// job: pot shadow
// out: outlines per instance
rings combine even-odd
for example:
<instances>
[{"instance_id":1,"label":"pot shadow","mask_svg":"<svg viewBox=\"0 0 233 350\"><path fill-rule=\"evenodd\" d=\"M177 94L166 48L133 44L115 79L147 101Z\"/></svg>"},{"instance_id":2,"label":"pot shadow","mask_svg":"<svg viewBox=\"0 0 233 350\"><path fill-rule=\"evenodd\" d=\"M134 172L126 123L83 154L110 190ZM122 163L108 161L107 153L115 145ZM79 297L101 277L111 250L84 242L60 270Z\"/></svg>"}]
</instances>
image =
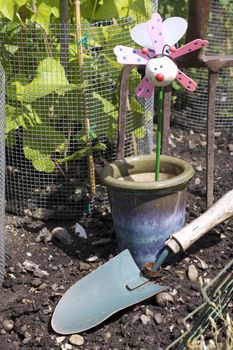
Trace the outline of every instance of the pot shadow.
<instances>
[{"instance_id":1,"label":"pot shadow","mask_svg":"<svg viewBox=\"0 0 233 350\"><path fill-rule=\"evenodd\" d=\"M76 259L81 262L85 262L91 256L97 256L99 261L109 259L110 256L115 256L117 253L117 245L110 214L106 215L105 221L102 225L98 224L100 221L100 214L98 213L94 219L94 223L90 223L90 227L86 228L84 223L85 230L87 234L87 238L80 237L78 233L75 233L74 227L77 221L53 220L44 222L40 220L21 220L18 225L35 239L38 244L45 244L52 245L69 257ZM71 240L71 244L66 244L59 239L53 234L52 239L47 242L47 232L49 237L49 235L55 227L62 227L67 229L69 237ZM37 239L43 230L45 230L45 237L43 237L38 241ZM86 222L91 222L91 218L87 217Z\"/></svg>"}]
</instances>

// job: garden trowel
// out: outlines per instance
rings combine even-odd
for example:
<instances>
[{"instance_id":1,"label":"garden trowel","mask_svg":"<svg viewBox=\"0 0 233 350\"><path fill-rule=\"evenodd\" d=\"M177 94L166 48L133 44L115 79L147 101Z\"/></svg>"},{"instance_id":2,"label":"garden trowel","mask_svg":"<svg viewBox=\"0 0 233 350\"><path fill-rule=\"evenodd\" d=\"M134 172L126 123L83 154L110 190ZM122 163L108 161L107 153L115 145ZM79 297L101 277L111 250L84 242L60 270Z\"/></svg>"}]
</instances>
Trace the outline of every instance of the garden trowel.
<instances>
[{"instance_id":1,"label":"garden trowel","mask_svg":"<svg viewBox=\"0 0 233 350\"><path fill-rule=\"evenodd\" d=\"M212 228L233 215L233 190L231 190L219 200L202 215L172 235L170 239L165 242L165 247L160 254L156 262L151 264L147 264L142 271L138 268L131 255L129 250L125 250L93 272L83 278L71 287L63 296L56 307L51 321L53 329L58 333L63 334L69 334L81 332L89 329L97 325L105 320L110 316L120 310L149 298L167 288L166 286L161 286L153 282L153 275L158 273L160 267L167 257L188 249L191 245Z\"/></svg>"}]
</instances>

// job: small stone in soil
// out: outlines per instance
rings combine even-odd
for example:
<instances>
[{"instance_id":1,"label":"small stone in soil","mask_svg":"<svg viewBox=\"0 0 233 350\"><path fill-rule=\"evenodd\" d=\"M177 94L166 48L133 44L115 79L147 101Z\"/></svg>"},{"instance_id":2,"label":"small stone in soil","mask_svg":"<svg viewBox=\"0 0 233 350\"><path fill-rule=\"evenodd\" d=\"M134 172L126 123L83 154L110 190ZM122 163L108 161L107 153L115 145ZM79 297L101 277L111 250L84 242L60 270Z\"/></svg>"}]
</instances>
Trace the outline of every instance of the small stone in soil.
<instances>
[{"instance_id":1,"label":"small stone in soil","mask_svg":"<svg viewBox=\"0 0 233 350\"><path fill-rule=\"evenodd\" d=\"M39 267L36 263L35 263L29 260L25 260L23 264L23 267L28 271L32 272L40 268Z\"/></svg>"},{"instance_id":2,"label":"small stone in soil","mask_svg":"<svg viewBox=\"0 0 233 350\"><path fill-rule=\"evenodd\" d=\"M49 275L49 273L47 271L39 269L38 269L34 271L33 270L33 275L36 277L41 278L50 276Z\"/></svg>"},{"instance_id":3,"label":"small stone in soil","mask_svg":"<svg viewBox=\"0 0 233 350\"><path fill-rule=\"evenodd\" d=\"M200 184L201 182L200 178L198 176L195 180L195 184L196 186Z\"/></svg>"},{"instance_id":4,"label":"small stone in soil","mask_svg":"<svg viewBox=\"0 0 233 350\"><path fill-rule=\"evenodd\" d=\"M47 288L48 286L48 284L44 283L39 286L39 290L43 290Z\"/></svg>"},{"instance_id":5,"label":"small stone in soil","mask_svg":"<svg viewBox=\"0 0 233 350\"><path fill-rule=\"evenodd\" d=\"M149 308L147 306L145 310L145 315L147 315L149 317L153 317L154 315L153 311Z\"/></svg>"},{"instance_id":6,"label":"small stone in soil","mask_svg":"<svg viewBox=\"0 0 233 350\"><path fill-rule=\"evenodd\" d=\"M174 303L174 299L171 294L170 294L166 292L162 292L160 293L159 293L155 296L155 300L157 304L158 305L162 306L166 306L169 302Z\"/></svg>"},{"instance_id":7,"label":"small stone in soil","mask_svg":"<svg viewBox=\"0 0 233 350\"><path fill-rule=\"evenodd\" d=\"M81 335L77 334L74 334L70 336L69 339L70 344L74 345L78 345L79 346L84 344L84 339Z\"/></svg>"},{"instance_id":8,"label":"small stone in soil","mask_svg":"<svg viewBox=\"0 0 233 350\"><path fill-rule=\"evenodd\" d=\"M80 271L81 271L85 270L83 271L88 270L92 267L87 263L81 262L80 261L79 266Z\"/></svg>"},{"instance_id":9,"label":"small stone in soil","mask_svg":"<svg viewBox=\"0 0 233 350\"><path fill-rule=\"evenodd\" d=\"M61 343L65 340L65 336L59 336L61 337L56 337L56 341L59 345Z\"/></svg>"},{"instance_id":10,"label":"small stone in soil","mask_svg":"<svg viewBox=\"0 0 233 350\"><path fill-rule=\"evenodd\" d=\"M202 165L198 165L197 167L196 165L196 170L201 172L202 170L203 172L203 168Z\"/></svg>"},{"instance_id":11,"label":"small stone in soil","mask_svg":"<svg viewBox=\"0 0 233 350\"><path fill-rule=\"evenodd\" d=\"M9 319L5 320L4 320L2 324L2 325L4 329L4 330L9 332L13 329L14 325L14 322L11 320L7 320Z\"/></svg>"},{"instance_id":12,"label":"small stone in soil","mask_svg":"<svg viewBox=\"0 0 233 350\"><path fill-rule=\"evenodd\" d=\"M43 242L47 243L52 241L52 233L45 227L41 229L39 233L35 239L36 242Z\"/></svg>"},{"instance_id":13,"label":"small stone in soil","mask_svg":"<svg viewBox=\"0 0 233 350\"><path fill-rule=\"evenodd\" d=\"M67 229L63 227L55 227L52 231L52 236L59 240L60 241L64 244L67 245L71 245L72 243L72 239Z\"/></svg>"},{"instance_id":14,"label":"small stone in soil","mask_svg":"<svg viewBox=\"0 0 233 350\"><path fill-rule=\"evenodd\" d=\"M40 278L35 278L31 281L33 282L31 283L33 287L37 287L41 285L42 282Z\"/></svg>"},{"instance_id":15,"label":"small stone in soil","mask_svg":"<svg viewBox=\"0 0 233 350\"><path fill-rule=\"evenodd\" d=\"M102 336L106 344L108 342L112 335L108 330L107 332L103 333L103 336Z\"/></svg>"},{"instance_id":16,"label":"small stone in soil","mask_svg":"<svg viewBox=\"0 0 233 350\"><path fill-rule=\"evenodd\" d=\"M160 313L156 313L154 316L154 319L157 325L158 323L158 325L161 324L163 321L163 317Z\"/></svg>"},{"instance_id":17,"label":"small stone in soil","mask_svg":"<svg viewBox=\"0 0 233 350\"><path fill-rule=\"evenodd\" d=\"M150 322L150 317L148 317L148 316L143 314L143 316L142 314L140 318L143 325L147 325L148 322Z\"/></svg>"},{"instance_id":18,"label":"small stone in soil","mask_svg":"<svg viewBox=\"0 0 233 350\"><path fill-rule=\"evenodd\" d=\"M26 331L24 334L25 338L23 341L23 344L28 344L32 338L31 334L30 333Z\"/></svg>"},{"instance_id":19,"label":"small stone in soil","mask_svg":"<svg viewBox=\"0 0 233 350\"><path fill-rule=\"evenodd\" d=\"M197 282L198 280L198 275L199 277L198 271L195 266L196 265L191 264L188 268L188 277L191 282Z\"/></svg>"}]
</instances>

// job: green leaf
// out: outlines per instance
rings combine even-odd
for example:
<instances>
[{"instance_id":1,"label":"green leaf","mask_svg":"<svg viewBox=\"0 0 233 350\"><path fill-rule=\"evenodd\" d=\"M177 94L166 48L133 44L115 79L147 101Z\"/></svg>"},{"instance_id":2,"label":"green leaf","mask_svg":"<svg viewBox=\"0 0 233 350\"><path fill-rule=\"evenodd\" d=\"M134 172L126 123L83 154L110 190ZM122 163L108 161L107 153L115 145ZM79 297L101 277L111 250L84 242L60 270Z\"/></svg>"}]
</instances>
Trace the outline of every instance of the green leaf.
<instances>
[{"instance_id":1,"label":"green leaf","mask_svg":"<svg viewBox=\"0 0 233 350\"><path fill-rule=\"evenodd\" d=\"M116 122L118 118L118 111L117 106L96 92L93 92L93 98L99 101L95 104L96 111L98 108L98 114L95 110L96 115L101 115L101 119L100 120L101 124L99 128L98 129L98 125L96 125L97 130L98 130L103 126L101 125L106 125L107 127L107 134L110 139L114 139L115 135L116 126Z\"/></svg>"},{"instance_id":2,"label":"green leaf","mask_svg":"<svg viewBox=\"0 0 233 350\"><path fill-rule=\"evenodd\" d=\"M139 140L144 138L146 133L145 131L145 127L143 126L138 128L137 127L134 131L134 134L137 139Z\"/></svg>"},{"instance_id":3,"label":"green leaf","mask_svg":"<svg viewBox=\"0 0 233 350\"><path fill-rule=\"evenodd\" d=\"M19 47L19 46L7 44L4 44L4 47L6 51L13 55L14 54L18 51Z\"/></svg>"},{"instance_id":4,"label":"green leaf","mask_svg":"<svg viewBox=\"0 0 233 350\"><path fill-rule=\"evenodd\" d=\"M96 92L93 92L93 96L96 100L97 99L102 102L103 108L103 112L108 114L110 116L115 120L117 120L118 116L118 109L117 111L116 106Z\"/></svg>"},{"instance_id":5,"label":"green leaf","mask_svg":"<svg viewBox=\"0 0 233 350\"><path fill-rule=\"evenodd\" d=\"M66 78L65 71L62 65L56 60L51 58L47 58L40 63L37 70L36 75L32 82L26 85L22 85L19 81L12 83L16 89L16 99L22 102L31 103L35 101L36 99L41 98L55 92L59 95L71 90L76 89L76 84L70 84Z\"/></svg>"},{"instance_id":6,"label":"green leaf","mask_svg":"<svg viewBox=\"0 0 233 350\"><path fill-rule=\"evenodd\" d=\"M32 127L31 127L24 131L23 145L29 147L29 148L41 151L43 154L47 154L48 155L55 152L59 149L65 148L61 146L65 143L65 136L61 133L57 131L49 125L43 124L42 124Z\"/></svg>"},{"instance_id":7,"label":"green leaf","mask_svg":"<svg viewBox=\"0 0 233 350\"><path fill-rule=\"evenodd\" d=\"M18 6L19 7L20 7L26 4L27 2L27 0L15 0L15 1Z\"/></svg>"},{"instance_id":8,"label":"green leaf","mask_svg":"<svg viewBox=\"0 0 233 350\"><path fill-rule=\"evenodd\" d=\"M58 132L50 126L42 124L28 129L24 131L23 146L24 154L27 159L32 161L32 165L39 171L50 173L55 169L56 165L52 158L52 154L58 151L64 150L65 138L63 134Z\"/></svg>"},{"instance_id":9,"label":"green leaf","mask_svg":"<svg viewBox=\"0 0 233 350\"><path fill-rule=\"evenodd\" d=\"M11 132L5 135L5 143L6 147L11 148L15 145L15 139L14 132Z\"/></svg>"},{"instance_id":10,"label":"green leaf","mask_svg":"<svg viewBox=\"0 0 233 350\"><path fill-rule=\"evenodd\" d=\"M7 135L10 131L18 129L19 125L19 122L17 118L15 118L16 112L16 108L12 106L8 105L6 105L6 119L5 134Z\"/></svg>"},{"instance_id":11,"label":"green leaf","mask_svg":"<svg viewBox=\"0 0 233 350\"><path fill-rule=\"evenodd\" d=\"M102 150L102 151L106 150L107 146L105 144L101 143L97 143L93 148L95 150Z\"/></svg>"},{"instance_id":12,"label":"green leaf","mask_svg":"<svg viewBox=\"0 0 233 350\"><path fill-rule=\"evenodd\" d=\"M99 8L100 7L99 0L82 0L81 3L81 11L82 17L86 18L91 19L95 5L95 2L97 2L95 10L95 13Z\"/></svg>"},{"instance_id":13,"label":"green leaf","mask_svg":"<svg viewBox=\"0 0 233 350\"><path fill-rule=\"evenodd\" d=\"M7 18L11 21L13 21L15 14L15 1L13 0L0 0L0 11L3 15L3 16Z\"/></svg>"},{"instance_id":14,"label":"green leaf","mask_svg":"<svg viewBox=\"0 0 233 350\"><path fill-rule=\"evenodd\" d=\"M128 0L103 0L103 5L99 7L94 16L93 19L98 20L104 20L108 19L124 17L128 15L129 7L129 6L132 1Z\"/></svg>"},{"instance_id":15,"label":"green leaf","mask_svg":"<svg viewBox=\"0 0 233 350\"><path fill-rule=\"evenodd\" d=\"M51 13L55 16L53 17L59 18L59 0L47 0L45 1L51 8Z\"/></svg>"},{"instance_id":16,"label":"green leaf","mask_svg":"<svg viewBox=\"0 0 233 350\"><path fill-rule=\"evenodd\" d=\"M66 162L68 161L79 160L83 158L85 156L89 154L90 154L90 149L89 149L85 147L86 148L83 148L66 157L62 159L60 159L56 160L60 163Z\"/></svg>"},{"instance_id":17,"label":"green leaf","mask_svg":"<svg viewBox=\"0 0 233 350\"><path fill-rule=\"evenodd\" d=\"M79 160L86 156L90 155L93 149L94 150L103 150L103 152L106 148L106 145L102 143L97 143L94 147L90 148L85 147L64 158L62 159L57 160L57 162L61 163L69 161Z\"/></svg>"},{"instance_id":18,"label":"green leaf","mask_svg":"<svg viewBox=\"0 0 233 350\"><path fill-rule=\"evenodd\" d=\"M39 116L36 112L30 105L26 105L21 109L23 110L18 110L17 108L7 104L6 107L6 122L5 131L6 135L11 131L16 130L20 127L22 127L26 129L31 126L34 126L41 123L41 120Z\"/></svg>"},{"instance_id":19,"label":"green leaf","mask_svg":"<svg viewBox=\"0 0 233 350\"><path fill-rule=\"evenodd\" d=\"M143 21L144 20L148 20L150 17L153 9L152 8L152 1L150 0L136 0L131 4L129 14L131 16L135 19L136 19L138 23Z\"/></svg>"},{"instance_id":20,"label":"green leaf","mask_svg":"<svg viewBox=\"0 0 233 350\"><path fill-rule=\"evenodd\" d=\"M49 173L53 172L56 167L56 166L50 155L48 155L44 154L38 150L32 149L26 146L23 147L25 157L29 160L31 160L33 165L35 169L41 172Z\"/></svg>"},{"instance_id":21,"label":"green leaf","mask_svg":"<svg viewBox=\"0 0 233 350\"><path fill-rule=\"evenodd\" d=\"M49 28L50 18L52 12L51 7L44 2L42 2L37 8L36 12L31 18L32 21L35 22L41 26L47 33L49 32Z\"/></svg>"}]
</instances>

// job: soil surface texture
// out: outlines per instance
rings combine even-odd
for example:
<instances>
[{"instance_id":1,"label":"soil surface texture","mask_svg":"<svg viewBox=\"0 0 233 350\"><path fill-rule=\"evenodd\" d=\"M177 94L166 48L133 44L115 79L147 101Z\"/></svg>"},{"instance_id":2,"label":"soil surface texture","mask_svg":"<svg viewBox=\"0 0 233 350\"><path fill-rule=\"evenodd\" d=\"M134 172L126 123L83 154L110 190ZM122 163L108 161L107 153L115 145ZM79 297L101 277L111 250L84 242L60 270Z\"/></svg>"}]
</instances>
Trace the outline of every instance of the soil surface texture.
<instances>
[{"instance_id":1,"label":"soil surface texture","mask_svg":"<svg viewBox=\"0 0 233 350\"><path fill-rule=\"evenodd\" d=\"M58 349L109 350L163 350L179 336L184 328L183 318L198 307L203 301L200 285L209 283L233 257L233 220L228 220L213 229L191 247L188 251L177 257L168 265L164 267L155 283L169 286L165 296L151 298L117 313L95 328L77 335L62 336L53 331L50 324L52 315L56 305L67 289L80 279L106 262L117 254L117 246L110 211L107 207L105 210L93 213L92 217L85 216L78 221L86 229L87 237L81 237L75 230L75 221L45 222L27 217L18 217L7 213L6 220L6 273L2 288L0 288L0 350L54 350ZM192 221L206 210L206 135L172 127L170 137L168 154L177 156L191 162L196 171L189 187L186 223ZM216 200L233 188L233 147L229 132L223 131L215 134L214 198ZM91 307L91 302L83 307ZM220 332L220 337L224 337L224 332ZM100 281L104 289L104 281ZM228 312L232 315L230 306Z\"/></svg>"}]
</instances>

